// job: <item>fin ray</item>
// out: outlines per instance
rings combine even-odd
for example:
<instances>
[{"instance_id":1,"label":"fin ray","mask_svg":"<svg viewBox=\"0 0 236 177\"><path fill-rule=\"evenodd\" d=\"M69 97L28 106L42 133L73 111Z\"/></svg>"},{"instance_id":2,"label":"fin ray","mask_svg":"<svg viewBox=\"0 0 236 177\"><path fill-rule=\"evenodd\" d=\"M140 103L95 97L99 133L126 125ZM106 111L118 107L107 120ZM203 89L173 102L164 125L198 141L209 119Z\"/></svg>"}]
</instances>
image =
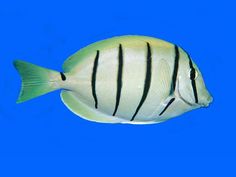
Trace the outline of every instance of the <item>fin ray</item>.
<instances>
[{"instance_id":1,"label":"fin ray","mask_svg":"<svg viewBox=\"0 0 236 177\"><path fill-rule=\"evenodd\" d=\"M18 60L12 62L19 73L21 77L22 83L21 90L18 98L17 103L20 103L31 99L42 95L55 90L59 88L54 84L52 83L56 82L56 79L59 74L58 72L41 67L24 61Z\"/></svg>"}]
</instances>

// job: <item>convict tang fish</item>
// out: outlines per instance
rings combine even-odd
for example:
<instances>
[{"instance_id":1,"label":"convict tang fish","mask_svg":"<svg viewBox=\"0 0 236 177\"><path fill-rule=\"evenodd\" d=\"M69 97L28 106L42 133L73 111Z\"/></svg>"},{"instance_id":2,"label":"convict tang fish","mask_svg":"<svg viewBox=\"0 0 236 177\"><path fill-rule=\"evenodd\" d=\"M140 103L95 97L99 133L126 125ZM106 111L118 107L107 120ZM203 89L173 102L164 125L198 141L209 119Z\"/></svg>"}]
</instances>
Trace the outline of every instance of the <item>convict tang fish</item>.
<instances>
[{"instance_id":1,"label":"convict tang fish","mask_svg":"<svg viewBox=\"0 0 236 177\"><path fill-rule=\"evenodd\" d=\"M61 94L61 98L65 105L75 114L85 119L96 122L111 123L147 124L162 122L186 112L201 107L206 107L213 100L205 86L202 75L188 53L176 45L159 39L143 36L122 36L112 38L95 43L83 48L67 59L63 65L63 72L59 72L40 67L30 63L18 60L14 61L14 65L20 74L22 81L22 88L17 102L19 103L58 89L62 89Z\"/></svg>"}]
</instances>

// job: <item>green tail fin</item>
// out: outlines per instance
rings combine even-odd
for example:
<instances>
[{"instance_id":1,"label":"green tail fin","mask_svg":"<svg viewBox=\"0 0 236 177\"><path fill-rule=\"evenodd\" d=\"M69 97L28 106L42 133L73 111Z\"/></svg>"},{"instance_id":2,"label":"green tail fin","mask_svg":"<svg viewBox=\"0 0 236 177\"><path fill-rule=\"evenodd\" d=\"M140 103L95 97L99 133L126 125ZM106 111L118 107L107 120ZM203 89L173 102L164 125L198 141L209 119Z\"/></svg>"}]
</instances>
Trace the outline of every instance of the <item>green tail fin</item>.
<instances>
[{"instance_id":1,"label":"green tail fin","mask_svg":"<svg viewBox=\"0 0 236 177\"><path fill-rule=\"evenodd\" d=\"M56 71L51 70L41 67L35 65L30 63L19 60L17 60L13 62L13 63L15 67L18 71L21 77L22 83L20 94L18 98L17 103L20 103L31 99L47 93L55 90L59 88L56 83L59 79L60 77L60 73Z\"/></svg>"}]
</instances>

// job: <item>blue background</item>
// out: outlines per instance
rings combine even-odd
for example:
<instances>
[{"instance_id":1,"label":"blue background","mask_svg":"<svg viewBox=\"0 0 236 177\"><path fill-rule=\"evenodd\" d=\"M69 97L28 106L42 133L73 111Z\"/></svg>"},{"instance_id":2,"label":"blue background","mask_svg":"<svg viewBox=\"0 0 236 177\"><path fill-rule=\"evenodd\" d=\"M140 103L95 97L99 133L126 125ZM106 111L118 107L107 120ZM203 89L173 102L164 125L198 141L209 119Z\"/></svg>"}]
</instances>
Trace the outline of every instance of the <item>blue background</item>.
<instances>
[{"instance_id":1,"label":"blue background","mask_svg":"<svg viewBox=\"0 0 236 177\"><path fill-rule=\"evenodd\" d=\"M131 1L126 0L112 1L74 1L70 0L64 1L28 1L24 0L14 1L0 1L0 144L0 176L28 176L67 175L78 175L84 173L88 175L136 175L140 174L148 175L195 176L221 175L234 176L235 155L236 151L235 138L236 133L235 100L235 53L236 49L235 40L235 4L231 1L214 1L210 0L186 1L182 0L174 1L155 0ZM125 34L136 34L157 37L181 45L188 51L203 73L206 84L215 99L208 109L199 109L188 113L164 123L145 126L119 125L100 124L87 121L75 116L62 103L59 96L60 90L21 104L15 104L20 88L20 78L12 64L13 59L22 59L42 66L61 71L62 64L66 58L81 48L87 45L102 39Z\"/></svg>"}]
</instances>

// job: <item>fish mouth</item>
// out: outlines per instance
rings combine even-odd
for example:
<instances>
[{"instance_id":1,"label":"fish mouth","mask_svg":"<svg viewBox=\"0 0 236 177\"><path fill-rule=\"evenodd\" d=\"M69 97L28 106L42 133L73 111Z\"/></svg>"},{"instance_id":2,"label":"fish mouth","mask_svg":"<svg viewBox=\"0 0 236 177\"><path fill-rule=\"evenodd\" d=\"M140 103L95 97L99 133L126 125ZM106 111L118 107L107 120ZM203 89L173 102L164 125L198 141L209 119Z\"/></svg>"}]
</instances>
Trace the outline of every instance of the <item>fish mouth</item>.
<instances>
[{"instance_id":1,"label":"fish mouth","mask_svg":"<svg viewBox=\"0 0 236 177\"><path fill-rule=\"evenodd\" d=\"M209 106L212 102L213 101L213 97L209 95L207 99L206 98L206 102L202 104L202 107L206 107L205 108Z\"/></svg>"}]
</instances>

